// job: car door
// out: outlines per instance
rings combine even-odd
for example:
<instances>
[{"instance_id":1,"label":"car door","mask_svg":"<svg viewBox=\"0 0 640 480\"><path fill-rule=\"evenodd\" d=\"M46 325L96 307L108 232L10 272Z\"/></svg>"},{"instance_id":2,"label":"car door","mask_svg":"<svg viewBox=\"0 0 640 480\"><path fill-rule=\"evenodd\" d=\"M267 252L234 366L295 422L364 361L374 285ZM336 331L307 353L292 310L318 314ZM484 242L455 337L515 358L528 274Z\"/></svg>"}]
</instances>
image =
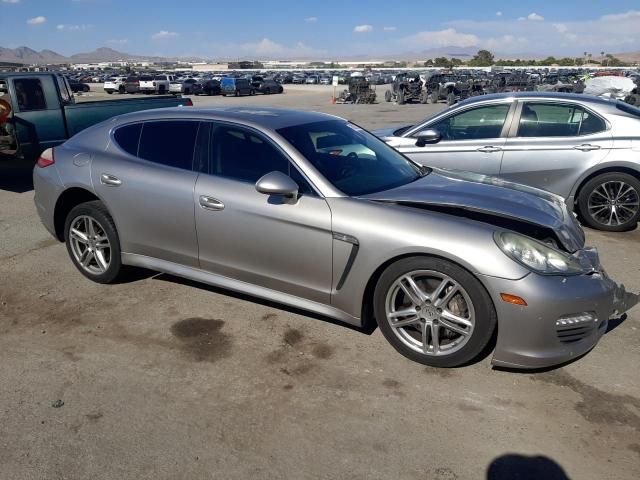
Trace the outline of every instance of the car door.
<instances>
[{"instance_id":1,"label":"car door","mask_svg":"<svg viewBox=\"0 0 640 480\"><path fill-rule=\"evenodd\" d=\"M546 101L520 101L515 120L505 146L500 176L513 181L537 187L568 197L573 187L584 171L603 160L614 144L605 120L594 112L576 103Z\"/></svg>"},{"instance_id":2,"label":"car door","mask_svg":"<svg viewBox=\"0 0 640 480\"><path fill-rule=\"evenodd\" d=\"M9 86L14 110L12 119L15 129L15 134L22 154L26 158L36 158L43 151L62 142L68 137L64 118L53 76L10 78Z\"/></svg>"},{"instance_id":3,"label":"car door","mask_svg":"<svg viewBox=\"0 0 640 480\"><path fill-rule=\"evenodd\" d=\"M118 231L123 252L143 255L194 267L198 267L198 252L195 228L193 193L198 173L192 167L196 135L199 127L199 121L181 120L163 120L134 123L116 128L107 151L94 157L91 168L92 181L98 197L102 199L113 216Z\"/></svg>"},{"instance_id":4,"label":"car door","mask_svg":"<svg viewBox=\"0 0 640 480\"><path fill-rule=\"evenodd\" d=\"M265 136L253 130L231 124L211 123L209 174L200 174L195 187L196 218L201 268L210 272L322 303L329 304L332 276L332 246L331 213L326 201L315 192L280 148ZM256 191L255 182L270 171L280 171L291 176L300 186L299 198L294 202L286 201L281 197L264 195Z\"/></svg>"},{"instance_id":5,"label":"car door","mask_svg":"<svg viewBox=\"0 0 640 480\"><path fill-rule=\"evenodd\" d=\"M392 139L388 143L418 163L428 166L469 171L493 175L500 173L500 165L502 158L502 150L506 140L505 136L510 124L510 112L512 108L512 102L499 103L462 107L442 117L436 118L408 131L401 137ZM417 134L426 129L436 129L442 138L437 142L420 146L417 142Z\"/></svg>"}]
</instances>

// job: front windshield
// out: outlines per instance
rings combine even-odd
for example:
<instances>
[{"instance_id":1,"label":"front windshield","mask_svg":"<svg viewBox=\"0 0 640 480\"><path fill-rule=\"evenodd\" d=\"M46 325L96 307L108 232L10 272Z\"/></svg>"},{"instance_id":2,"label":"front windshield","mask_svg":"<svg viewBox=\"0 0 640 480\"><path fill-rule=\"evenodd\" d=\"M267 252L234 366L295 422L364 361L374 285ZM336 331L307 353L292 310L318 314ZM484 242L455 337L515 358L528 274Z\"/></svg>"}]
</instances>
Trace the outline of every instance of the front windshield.
<instances>
[{"instance_id":1,"label":"front windshield","mask_svg":"<svg viewBox=\"0 0 640 480\"><path fill-rule=\"evenodd\" d=\"M281 135L305 157L309 160L320 173L339 190L349 196L357 196L386 190L412 182L422 175L421 168L387 145L376 137L355 125L341 120L331 120L304 124L280 129L276 131Z\"/></svg>"}]
</instances>

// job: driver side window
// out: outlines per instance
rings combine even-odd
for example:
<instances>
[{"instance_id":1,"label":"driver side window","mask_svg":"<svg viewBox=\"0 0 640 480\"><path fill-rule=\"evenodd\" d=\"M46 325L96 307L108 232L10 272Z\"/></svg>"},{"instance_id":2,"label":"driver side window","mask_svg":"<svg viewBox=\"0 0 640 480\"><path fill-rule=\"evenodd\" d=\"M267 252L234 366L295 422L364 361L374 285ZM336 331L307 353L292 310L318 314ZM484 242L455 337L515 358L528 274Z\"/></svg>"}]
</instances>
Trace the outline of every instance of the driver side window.
<instances>
[{"instance_id":1,"label":"driver side window","mask_svg":"<svg viewBox=\"0 0 640 480\"><path fill-rule=\"evenodd\" d=\"M315 195L315 192L286 156L268 140L260 135L240 127L222 125L214 127L211 133L210 142L211 161L209 170L210 174L250 183L254 183L267 173L278 171L290 176L299 185L299 192L303 194Z\"/></svg>"},{"instance_id":2,"label":"driver side window","mask_svg":"<svg viewBox=\"0 0 640 480\"><path fill-rule=\"evenodd\" d=\"M501 104L475 108L453 115L441 120L434 124L429 126L438 130L442 136L442 140L472 140L496 138L500 137L501 132L511 105L509 104Z\"/></svg>"}]
</instances>

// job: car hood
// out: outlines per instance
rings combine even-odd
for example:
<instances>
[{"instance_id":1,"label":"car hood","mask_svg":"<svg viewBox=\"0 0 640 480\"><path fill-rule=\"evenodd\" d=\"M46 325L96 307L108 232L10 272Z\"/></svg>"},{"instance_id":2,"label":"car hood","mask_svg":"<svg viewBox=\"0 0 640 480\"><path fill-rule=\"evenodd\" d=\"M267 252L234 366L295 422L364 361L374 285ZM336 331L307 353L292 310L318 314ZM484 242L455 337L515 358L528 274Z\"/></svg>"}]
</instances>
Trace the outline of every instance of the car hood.
<instances>
[{"instance_id":1,"label":"car hood","mask_svg":"<svg viewBox=\"0 0 640 480\"><path fill-rule=\"evenodd\" d=\"M522 222L554 231L558 239L567 251L574 252L584 247L584 234L573 214L569 212L562 198L546 191L502 180L498 178L475 173L433 168L431 172L415 182L389 190L368 195L361 197L371 200L398 203L410 206L430 205L436 207L458 208Z\"/></svg>"}]
</instances>

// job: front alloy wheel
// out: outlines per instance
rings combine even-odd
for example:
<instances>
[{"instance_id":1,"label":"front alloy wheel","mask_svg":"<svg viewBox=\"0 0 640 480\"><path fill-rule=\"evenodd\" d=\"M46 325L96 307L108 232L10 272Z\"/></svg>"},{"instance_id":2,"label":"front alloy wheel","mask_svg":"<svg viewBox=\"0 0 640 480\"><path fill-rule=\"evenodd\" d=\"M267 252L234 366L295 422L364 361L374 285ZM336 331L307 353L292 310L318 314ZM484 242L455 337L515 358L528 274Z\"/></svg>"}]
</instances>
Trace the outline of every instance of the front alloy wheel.
<instances>
[{"instance_id":1,"label":"front alloy wheel","mask_svg":"<svg viewBox=\"0 0 640 480\"><path fill-rule=\"evenodd\" d=\"M435 356L447 355L459 350L466 344L473 332L475 324L475 314L473 304L467 292L461 285L446 274L429 270L410 271L397 279L388 291L386 305L386 318L398 339L409 348L424 355Z\"/></svg>"},{"instance_id":2,"label":"front alloy wheel","mask_svg":"<svg viewBox=\"0 0 640 480\"><path fill-rule=\"evenodd\" d=\"M374 293L374 314L381 332L397 351L411 360L434 367L456 367L472 361L482 353L490 342L496 327L496 314L492 301L483 286L472 274L455 264L443 259L427 257L410 257L398 261L387 268L380 277Z\"/></svg>"}]
</instances>

